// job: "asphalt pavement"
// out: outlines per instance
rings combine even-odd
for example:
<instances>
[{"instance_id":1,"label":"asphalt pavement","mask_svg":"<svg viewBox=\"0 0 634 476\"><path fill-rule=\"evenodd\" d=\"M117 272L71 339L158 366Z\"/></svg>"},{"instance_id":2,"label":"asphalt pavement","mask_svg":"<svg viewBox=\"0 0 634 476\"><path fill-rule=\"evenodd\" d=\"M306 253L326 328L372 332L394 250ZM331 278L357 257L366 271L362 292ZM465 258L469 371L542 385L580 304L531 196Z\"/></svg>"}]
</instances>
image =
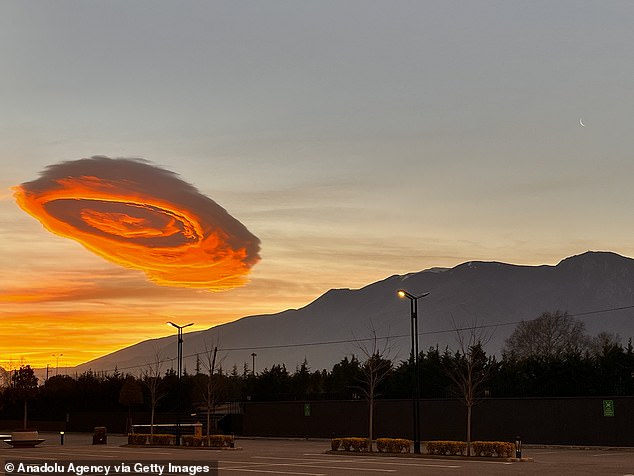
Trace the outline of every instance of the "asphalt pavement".
<instances>
[{"instance_id":1,"label":"asphalt pavement","mask_svg":"<svg viewBox=\"0 0 634 476\"><path fill-rule=\"evenodd\" d=\"M532 459L525 462L503 461L492 458L481 459L405 456L327 454L330 445L328 440L258 439L236 439L236 449L210 449L175 447L127 447L127 437L119 435L109 435L106 445L92 445L92 434L65 433L63 447L58 433L40 433L45 442L34 448L12 448L2 442L0 448L0 476L17 476L15 470L7 472L6 463L31 462L47 467L50 475L55 476L55 462L62 462L57 467L74 463L74 469L81 466L81 462L113 467L109 476L116 476L114 467L132 468L127 476L165 476L158 473L159 466L170 464L175 468L196 468L217 466L219 475L257 475L338 476L389 475L399 476L422 475L514 475L565 476L569 475L616 476L634 476L634 448L611 449L607 448L525 447L522 456ZM184 476L214 476L214 474L199 472ZM75 476L89 476L75 471Z\"/></svg>"}]
</instances>

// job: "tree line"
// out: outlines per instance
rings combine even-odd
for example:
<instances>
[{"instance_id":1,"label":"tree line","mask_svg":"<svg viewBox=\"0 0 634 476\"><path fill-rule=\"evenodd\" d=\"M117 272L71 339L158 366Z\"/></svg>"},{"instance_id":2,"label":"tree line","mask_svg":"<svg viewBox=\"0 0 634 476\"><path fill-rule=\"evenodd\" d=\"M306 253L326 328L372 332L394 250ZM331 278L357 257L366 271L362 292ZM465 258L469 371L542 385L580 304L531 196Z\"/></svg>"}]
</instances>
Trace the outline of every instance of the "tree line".
<instances>
[{"instance_id":1,"label":"tree line","mask_svg":"<svg viewBox=\"0 0 634 476\"><path fill-rule=\"evenodd\" d=\"M124 374L116 370L106 375L89 371L76 377L57 375L39 383L27 364L5 376L5 384L0 390L0 419L21 419L28 414L30 418L63 419L68 412L80 410L124 410L170 411L211 410L223 402L337 399L366 399L411 398L416 369L413 358L395 362L390 355L389 340L376 339L370 344L359 345L358 352L344 357L329 370L313 370L306 360L290 371L282 363L255 373L246 364L241 368L223 369L215 349L203 356L194 373L186 373L179 379L173 369L161 369L159 357L138 375ZM519 324L506 342L501 357L485 353L487 336L476 326L466 331L456 331L456 345L451 348L432 347L421 352L418 359L418 371L421 383L420 394L421 398L459 398L469 407L481 399L495 397L549 397L634 395L634 351L631 337L624 344L618 335L603 333L590 338L582 322L558 311Z\"/></svg>"}]
</instances>

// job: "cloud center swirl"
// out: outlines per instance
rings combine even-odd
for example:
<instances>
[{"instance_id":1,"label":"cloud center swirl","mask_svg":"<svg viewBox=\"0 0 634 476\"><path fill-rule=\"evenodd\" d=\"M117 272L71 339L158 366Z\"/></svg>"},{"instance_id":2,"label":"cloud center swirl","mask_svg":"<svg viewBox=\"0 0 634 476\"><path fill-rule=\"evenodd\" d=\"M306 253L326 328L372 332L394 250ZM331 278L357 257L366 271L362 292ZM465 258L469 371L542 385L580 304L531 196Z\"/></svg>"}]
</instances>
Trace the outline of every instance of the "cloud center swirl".
<instances>
[{"instance_id":1,"label":"cloud center swirl","mask_svg":"<svg viewBox=\"0 0 634 476\"><path fill-rule=\"evenodd\" d=\"M90 158L64 162L47 167L38 179L14 187L16 201L22 209L40 221L44 227L53 233L78 241L89 250L114 263L127 267L144 271L150 280L160 285L202 288L218 291L245 284L251 267L259 261L260 240L223 208L172 172L158 167L144 160L95 156Z\"/></svg>"}]
</instances>

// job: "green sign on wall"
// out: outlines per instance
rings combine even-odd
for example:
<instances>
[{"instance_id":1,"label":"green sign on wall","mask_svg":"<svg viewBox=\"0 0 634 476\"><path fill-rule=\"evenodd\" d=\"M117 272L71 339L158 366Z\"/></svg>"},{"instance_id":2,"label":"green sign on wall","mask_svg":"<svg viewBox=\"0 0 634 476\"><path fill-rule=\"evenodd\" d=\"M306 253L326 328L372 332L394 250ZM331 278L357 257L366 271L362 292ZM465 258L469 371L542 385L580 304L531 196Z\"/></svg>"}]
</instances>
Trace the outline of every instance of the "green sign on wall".
<instances>
[{"instance_id":1,"label":"green sign on wall","mask_svg":"<svg viewBox=\"0 0 634 476\"><path fill-rule=\"evenodd\" d=\"M615 415L614 401L612 400L603 400L603 411L604 417L614 417Z\"/></svg>"},{"instance_id":2,"label":"green sign on wall","mask_svg":"<svg viewBox=\"0 0 634 476\"><path fill-rule=\"evenodd\" d=\"M304 406L304 415L305 417L309 417L311 413L310 403L305 403Z\"/></svg>"}]
</instances>

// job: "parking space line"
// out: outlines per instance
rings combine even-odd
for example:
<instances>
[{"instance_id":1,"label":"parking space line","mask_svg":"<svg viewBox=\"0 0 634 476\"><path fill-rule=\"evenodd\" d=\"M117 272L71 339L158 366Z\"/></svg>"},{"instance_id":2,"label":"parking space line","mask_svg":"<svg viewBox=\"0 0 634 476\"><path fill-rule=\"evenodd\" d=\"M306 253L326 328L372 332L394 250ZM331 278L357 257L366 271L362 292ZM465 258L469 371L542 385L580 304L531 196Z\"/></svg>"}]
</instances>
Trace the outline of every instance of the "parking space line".
<instances>
[{"instance_id":1,"label":"parking space line","mask_svg":"<svg viewBox=\"0 0 634 476\"><path fill-rule=\"evenodd\" d=\"M260 473L275 474L293 475L300 476L328 476L324 473L314 473L292 472L288 472L269 470L254 469L242 468L218 468L219 470L228 471L254 472Z\"/></svg>"},{"instance_id":2,"label":"parking space line","mask_svg":"<svg viewBox=\"0 0 634 476\"><path fill-rule=\"evenodd\" d=\"M305 464L297 463L295 464L283 464L286 466L295 466L316 468L323 469L343 470L348 471L361 471L365 473L370 472L385 472L388 473L397 471L392 469L368 468L350 467L328 466L318 465L314 465L307 463Z\"/></svg>"},{"instance_id":3,"label":"parking space line","mask_svg":"<svg viewBox=\"0 0 634 476\"><path fill-rule=\"evenodd\" d=\"M218 461L218 470L229 471L236 471L255 472L279 474L289 474L308 476L327 476L323 473L313 473L280 471L259 469L253 467L266 467L271 465L267 463L258 463L242 461ZM238 464L239 466L228 467L219 465L224 464Z\"/></svg>"},{"instance_id":4,"label":"parking space line","mask_svg":"<svg viewBox=\"0 0 634 476\"><path fill-rule=\"evenodd\" d=\"M429 467L436 468L457 469L461 467L460 465L452 465L423 462L409 462L409 463L389 461L385 461L375 458L361 458L353 460L357 463L360 463L382 465L405 466L416 467ZM331 460L332 456L324 455L324 458L320 459L309 460L305 463L297 463L300 464L307 464L310 462L316 462L340 463L349 462L350 458ZM252 458L265 459L298 460L297 458L278 457L255 456Z\"/></svg>"},{"instance_id":5,"label":"parking space line","mask_svg":"<svg viewBox=\"0 0 634 476\"><path fill-rule=\"evenodd\" d=\"M405 463L385 461L386 462L378 461L374 461L373 463L384 465L400 466L413 467L425 467L436 468L453 469L457 469L463 466L457 465L449 465L429 463L417 462ZM369 461L366 463L370 463Z\"/></svg>"},{"instance_id":6,"label":"parking space line","mask_svg":"<svg viewBox=\"0 0 634 476\"><path fill-rule=\"evenodd\" d=\"M340 466L326 466L319 464L320 462L307 461L299 459L289 458L269 458L272 459L282 459L287 460L289 459L297 461L293 463L281 463L269 462L255 463L243 462L241 463L251 465L251 467L258 465L263 467L267 466L274 467L300 467L305 468L328 469L345 471L360 472L366 473L371 472L388 473L397 472L393 469L367 468ZM223 461L222 464L231 463L230 461ZM324 460L324 463L331 462ZM268 457L259 457L265 459Z\"/></svg>"},{"instance_id":7,"label":"parking space line","mask_svg":"<svg viewBox=\"0 0 634 476\"><path fill-rule=\"evenodd\" d=\"M621 456L624 454L628 454L626 453L633 454L629 452L620 452L617 451L613 452L607 452L590 455L593 457L613 456Z\"/></svg>"},{"instance_id":8,"label":"parking space line","mask_svg":"<svg viewBox=\"0 0 634 476\"><path fill-rule=\"evenodd\" d=\"M333 461L325 458L322 460L307 460L298 458L282 457L253 456L254 459L262 459L285 460L298 461L295 463L267 463L273 466L276 465L312 467L328 469L333 469L351 471L358 471L389 472L394 472L397 470L373 468L359 468L324 466L320 463L348 463L351 461L347 460ZM312 466L316 463L320 466ZM375 460L373 463L377 463Z\"/></svg>"},{"instance_id":9,"label":"parking space line","mask_svg":"<svg viewBox=\"0 0 634 476\"><path fill-rule=\"evenodd\" d=\"M427 461L427 463L421 463L421 465L427 465L432 466L452 468L452 469L459 468L468 463L508 465L514 464L513 462L503 461L465 460L458 460L432 459L427 459L421 458L418 460ZM366 458L356 457L355 462L370 462L375 463L380 461L380 464L413 464L411 463L390 463L390 461L401 459L397 457L376 457ZM320 456L317 454L304 454L307 456ZM454 467L454 466L457 461L461 464ZM332 457L332 455L324 455L324 457ZM438 461L438 463L434 463L431 461Z\"/></svg>"}]
</instances>

